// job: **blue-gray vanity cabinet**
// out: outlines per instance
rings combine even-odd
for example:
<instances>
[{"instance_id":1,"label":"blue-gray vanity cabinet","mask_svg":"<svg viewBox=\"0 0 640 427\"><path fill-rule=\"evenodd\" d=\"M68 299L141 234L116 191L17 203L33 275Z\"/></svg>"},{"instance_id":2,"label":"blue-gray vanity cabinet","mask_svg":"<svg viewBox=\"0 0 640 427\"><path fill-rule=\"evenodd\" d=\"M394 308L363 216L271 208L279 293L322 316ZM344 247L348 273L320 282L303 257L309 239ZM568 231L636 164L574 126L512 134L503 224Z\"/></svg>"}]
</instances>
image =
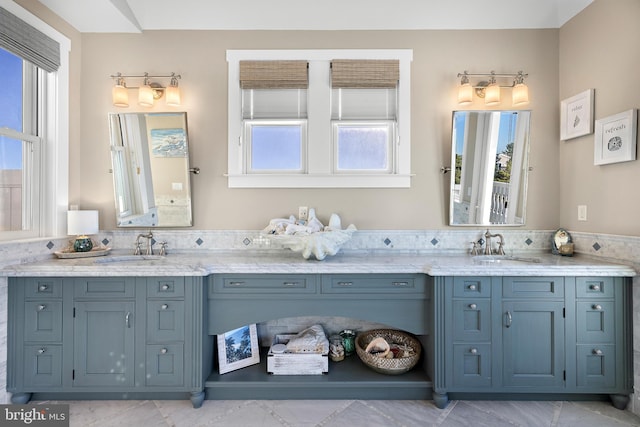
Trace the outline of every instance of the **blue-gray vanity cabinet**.
<instances>
[{"instance_id":1,"label":"blue-gray vanity cabinet","mask_svg":"<svg viewBox=\"0 0 640 427\"><path fill-rule=\"evenodd\" d=\"M434 281L434 334L436 338L433 384L435 404L442 408L447 405L449 397L477 397L479 393L525 397L542 393L551 396L608 395L616 408L625 408L632 390L631 325L631 279L622 277L493 277L436 277Z\"/></svg>"},{"instance_id":2,"label":"blue-gray vanity cabinet","mask_svg":"<svg viewBox=\"0 0 640 427\"><path fill-rule=\"evenodd\" d=\"M12 393L12 403L25 403L34 395L40 399L68 399L179 398L189 396L194 406L199 407L204 399L204 380L211 370L212 340L203 329L206 313L204 280L200 277L87 277L83 278L9 278L8 354L7 363L7 390Z\"/></svg>"}]
</instances>

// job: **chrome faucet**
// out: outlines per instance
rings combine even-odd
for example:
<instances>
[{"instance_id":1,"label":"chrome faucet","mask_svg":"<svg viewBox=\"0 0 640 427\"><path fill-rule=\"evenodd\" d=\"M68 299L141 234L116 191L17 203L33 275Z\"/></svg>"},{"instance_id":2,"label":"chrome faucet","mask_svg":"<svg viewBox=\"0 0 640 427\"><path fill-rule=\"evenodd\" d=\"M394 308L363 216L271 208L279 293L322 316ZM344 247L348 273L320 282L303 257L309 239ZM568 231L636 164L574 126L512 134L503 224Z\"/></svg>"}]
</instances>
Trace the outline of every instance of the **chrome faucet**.
<instances>
[{"instance_id":1,"label":"chrome faucet","mask_svg":"<svg viewBox=\"0 0 640 427\"><path fill-rule=\"evenodd\" d=\"M491 242L491 238L496 237L500 238L497 249L494 254L500 255L505 255L504 248L504 239L502 235L498 233L494 234L491 234L488 229L487 230L484 236L486 241L484 251L484 255L491 255L494 253L492 247Z\"/></svg>"},{"instance_id":2,"label":"chrome faucet","mask_svg":"<svg viewBox=\"0 0 640 427\"><path fill-rule=\"evenodd\" d=\"M142 238L146 238L147 240L147 244L145 252L145 255L153 255L153 251L152 247L153 243L153 236L152 232L150 232L146 234L139 234L137 237L135 246L134 255L141 255L141 246L140 239Z\"/></svg>"}]
</instances>

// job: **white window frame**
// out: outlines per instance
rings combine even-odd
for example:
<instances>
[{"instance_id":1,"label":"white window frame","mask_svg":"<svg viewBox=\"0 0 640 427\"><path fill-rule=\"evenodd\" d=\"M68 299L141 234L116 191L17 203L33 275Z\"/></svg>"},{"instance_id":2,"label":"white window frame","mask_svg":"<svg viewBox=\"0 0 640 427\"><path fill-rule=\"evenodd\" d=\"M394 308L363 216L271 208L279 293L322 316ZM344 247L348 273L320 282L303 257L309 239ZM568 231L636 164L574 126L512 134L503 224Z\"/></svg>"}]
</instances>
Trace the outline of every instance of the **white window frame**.
<instances>
[{"instance_id":1,"label":"white window frame","mask_svg":"<svg viewBox=\"0 0 640 427\"><path fill-rule=\"evenodd\" d=\"M245 151L244 155L245 159L245 170L247 174L299 174L306 173L307 155L307 119L244 119L244 130L243 139L245 142L244 147ZM253 170L251 166L252 152L252 130L254 125L257 126L295 126L299 127L301 132L300 147L300 168L293 170L280 170L276 169L264 170L266 169Z\"/></svg>"},{"instance_id":2,"label":"white window frame","mask_svg":"<svg viewBox=\"0 0 640 427\"><path fill-rule=\"evenodd\" d=\"M410 49L321 49L317 50L227 50L228 74L228 188L409 188L411 184L410 117L410 67L414 52ZM243 137L244 130L241 109L241 91L239 83L239 64L240 60L307 60L309 64L308 110L307 173L271 173L265 174L247 173L245 160L246 154ZM398 90L398 114L395 143L394 169L392 173L385 172L335 173L332 137L330 69L331 59L397 59L400 63L400 74Z\"/></svg>"},{"instance_id":3,"label":"white window frame","mask_svg":"<svg viewBox=\"0 0 640 427\"><path fill-rule=\"evenodd\" d=\"M46 80L46 101L39 106L41 147L40 152L40 175L37 180L40 187L39 196L36 201L39 205L39 216L33 230L0 232L0 241L11 241L38 237L42 238L61 237L66 235L66 213L68 209L69 163L69 53L72 45L69 39L37 17L11 0L0 0L0 6L59 43L61 64L56 72L44 73L42 79Z\"/></svg>"},{"instance_id":4,"label":"white window frame","mask_svg":"<svg viewBox=\"0 0 640 427\"><path fill-rule=\"evenodd\" d=\"M336 174L392 174L397 168L396 158L393 147L397 142L397 135L395 121L391 120L332 120L332 142L333 164L333 172ZM338 132L341 127L359 127L367 129L382 127L386 127L388 134L386 152L387 150L387 167L384 169L338 169Z\"/></svg>"}]
</instances>

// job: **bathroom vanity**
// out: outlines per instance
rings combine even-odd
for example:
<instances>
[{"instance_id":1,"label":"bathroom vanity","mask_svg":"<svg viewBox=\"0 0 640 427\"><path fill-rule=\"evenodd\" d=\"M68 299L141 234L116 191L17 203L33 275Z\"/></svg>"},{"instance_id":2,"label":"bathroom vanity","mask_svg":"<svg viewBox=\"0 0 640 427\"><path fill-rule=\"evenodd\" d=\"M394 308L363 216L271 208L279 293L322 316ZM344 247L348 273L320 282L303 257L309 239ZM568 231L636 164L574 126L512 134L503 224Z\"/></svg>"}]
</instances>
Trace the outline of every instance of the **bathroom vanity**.
<instances>
[{"instance_id":1,"label":"bathroom vanity","mask_svg":"<svg viewBox=\"0 0 640 427\"><path fill-rule=\"evenodd\" d=\"M632 390L631 278L636 273L629 267L577 257L571 259L542 255L537 263L499 261L494 263L478 262L470 256L370 255L342 254L319 263L286 256L173 254L165 258L97 262L89 260L55 260L6 267L2 273L9 277L8 389L15 404L33 399L65 399L190 398L196 408L206 399L431 399L443 409L451 398L587 398L610 396L616 407L624 407ZM218 374L215 335L247 324L298 316L341 316L381 323L416 334L423 346L423 359L411 372L396 376L381 375L367 368L356 356L331 364L327 376L268 376L264 354L260 355L262 363L222 375Z\"/></svg>"}]
</instances>

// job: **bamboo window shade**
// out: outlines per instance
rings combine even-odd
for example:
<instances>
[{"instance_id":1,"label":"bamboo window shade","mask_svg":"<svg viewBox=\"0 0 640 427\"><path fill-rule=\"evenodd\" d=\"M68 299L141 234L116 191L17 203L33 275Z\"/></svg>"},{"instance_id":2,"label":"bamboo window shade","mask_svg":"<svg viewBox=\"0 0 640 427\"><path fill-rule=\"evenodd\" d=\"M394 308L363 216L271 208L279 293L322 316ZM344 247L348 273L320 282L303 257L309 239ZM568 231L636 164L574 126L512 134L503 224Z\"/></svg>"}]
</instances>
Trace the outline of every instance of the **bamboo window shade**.
<instances>
[{"instance_id":1,"label":"bamboo window shade","mask_svg":"<svg viewBox=\"0 0 640 427\"><path fill-rule=\"evenodd\" d=\"M306 89L308 86L308 62L305 60L266 60L262 61L256 60L239 61L239 73L240 87L243 89Z\"/></svg>"},{"instance_id":2,"label":"bamboo window shade","mask_svg":"<svg viewBox=\"0 0 640 427\"><path fill-rule=\"evenodd\" d=\"M399 60L359 60L342 59L331 61L331 82L332 88L393 88L397 87L399 78Z\"/></svg>"}]
</instances>

